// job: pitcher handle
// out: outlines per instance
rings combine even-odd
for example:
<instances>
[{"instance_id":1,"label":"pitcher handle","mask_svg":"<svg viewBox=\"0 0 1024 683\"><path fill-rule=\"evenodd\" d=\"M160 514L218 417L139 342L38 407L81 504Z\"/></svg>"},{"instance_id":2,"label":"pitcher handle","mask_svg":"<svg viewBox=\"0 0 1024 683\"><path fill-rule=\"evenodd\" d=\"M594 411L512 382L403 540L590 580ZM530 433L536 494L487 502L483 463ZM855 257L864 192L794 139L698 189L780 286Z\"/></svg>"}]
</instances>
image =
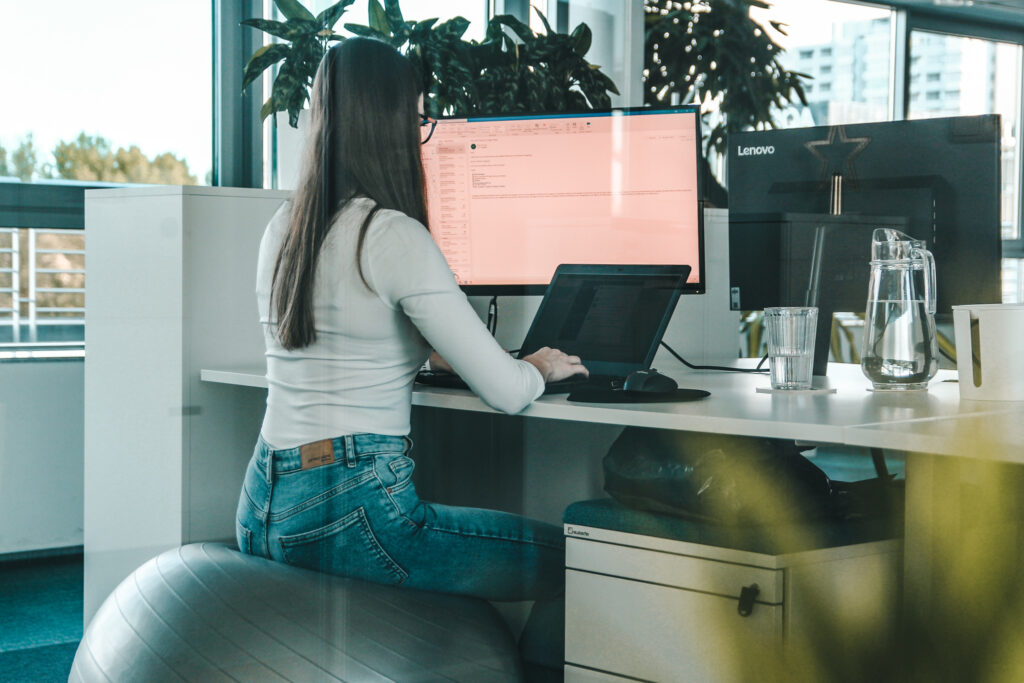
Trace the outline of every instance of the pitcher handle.
<instances>
[{"instance_id":1,"label":"pitcher handle","mask_svg":"<svg viewBox=\"0 0 1024 683\"><path fill-rule=\"evenodd\" d=\"M914 250L925 262L924 282L925 298L928 313L934 315L937 309L936 276L936 268L933 254L928 249L919 248Z\"/></svg>"}]
</instances>

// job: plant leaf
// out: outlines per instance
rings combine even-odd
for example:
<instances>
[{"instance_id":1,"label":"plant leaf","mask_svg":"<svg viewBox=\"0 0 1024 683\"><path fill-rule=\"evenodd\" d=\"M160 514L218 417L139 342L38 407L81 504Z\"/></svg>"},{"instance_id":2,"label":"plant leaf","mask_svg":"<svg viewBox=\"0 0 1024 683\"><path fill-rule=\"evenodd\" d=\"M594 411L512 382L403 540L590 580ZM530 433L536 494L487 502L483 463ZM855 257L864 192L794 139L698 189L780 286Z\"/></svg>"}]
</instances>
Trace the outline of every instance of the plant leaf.
<instances>
[{"instance_id":1,"label":"plant leaf","mask_svg":"<svg viewBox=\"0 0 1024 683\"><path fill-rule=\"evenodd\" d=\"M404 26L405 22L398 0L384 0L384 6L385 12L393 31L397 31L397 27Z\"/></svg>"},{"instance_id":2,"label":"plant leaf","mask_svg":"<svg viewBox=\"0 0 1024 683\"><path fill-rule=\"evenodd\" d=\"M436 31L443 37L452 39L456 39L460 38L468 28L470 22L463 17L457 16L445 22L437 27Z\"/></svg>"},{"instance_id":3,"label":"plant leaf","mask_svg":"<svg viewBox=\"0 0 1024 683\"><path fill-rule=\"evenodd\" d=\"M358 36L369 37L375 38L387 41L390 37L377 30L367 26L358 24L345 23L344 27L346 30Z\"/></svg>"},{"instance_id":4,"label":"plant leaf","mask_svg":"<svg viewBox=\"0 0 1024 683\"><path fill-rule=\"evenodd\" d=\"M280 43L272 43L259 48L251 57L245 67L242 88L243 91L252 82L267 68L271 65L287 57L291 51L288 45Z\"/></svg>"},{"instance_id":5,"label":"plant leaf","mask_svg":"<svg viewBox=\"0 0 1024 683\"><path fill-rule=\"evenodd\" d=\"M321 12L315 17L315 21L323 28L330 29L335 25L342 15L355 0L338 0L340 1Z\"/></svg>"},{"instance_id":6,"label":"plant leaf","mask_svg":"<svg viewBox=\"0 0 1024 683\"><path fill-rule=\"evenodd\" d=\"M532 7L544 25L546 34L550 35L555 33L552 29L545 15L541 12L539 8L535 6Z\"/></svg>"},{"instance_id":7,"label":"plant leaf","mask_svg":"<svg viewBox=\"0 0 1024 683\"><path fill-rule=\"evenodd\" d=\"M592 32L588 25L584 23L580 23L573 31L571 35L573 42L573 49L580 57L584 57L589 50L592 44Z\"/></svg>"},{"instance_id":8,"label":"plant leaf","mask_svg":"<svg viewBox=\"0 0 1024 683\"><path fill-rule=\"evenodd\" d=\"M261 121L263 121L275 111L280 111L276 107L276 101L272 95L263 104L260 111Z\"/></svg>"},{"instance_id":9,"label":"plant leaf","mask_svg":"<svg viewBox=\"0 0 1024 683\"><path fill-rule=\"evenodd\" d=\"M288 20L296 20L315 21L315 16L297 0L274 0L275 5Z\"/></svg>"},{"instance_id":10,"label":"plant leaf","mask_svg":"<svg viewBox=\"0 0 1024 683\"><path fill-rule=\"evenodd\" d=\"M287 23L273 20L259 19L246 19L239 24L252 27L281 38L288 40L294 40L306 34L313 33L317 30L317 26L310 22L291 22Z\"/></svg>"},{"instance_id":11,"label":"plant leaf","mask_svg":"<svg viewBox=\"0 0 1024 683\"><path fill-rule=\"evenodd\" d=\"M497 15L491 20L502 26L506 27L513 31L517 37L524 41L528 41L534 38L534 33L528 26L512 15Z\"/></svg>"},{"instance_id":12,"label":"plant leaf","mask_svg":"<svg viewBox=\"0 0 1024 683\"><path fill-rule=\"evenodd\" d=\"M386 12L378 0L369 0L368 9L369 26L389 38L392 31Z\"/></svg>"}]
</instances>

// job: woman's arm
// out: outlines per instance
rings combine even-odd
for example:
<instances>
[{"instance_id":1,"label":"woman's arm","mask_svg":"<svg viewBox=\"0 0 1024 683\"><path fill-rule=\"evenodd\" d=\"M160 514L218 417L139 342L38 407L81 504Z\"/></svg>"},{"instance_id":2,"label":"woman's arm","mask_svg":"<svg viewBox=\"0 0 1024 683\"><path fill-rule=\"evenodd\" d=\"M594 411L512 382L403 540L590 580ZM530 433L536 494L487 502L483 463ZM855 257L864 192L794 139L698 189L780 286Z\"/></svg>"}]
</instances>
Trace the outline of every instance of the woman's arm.
<instances>
[{"instance_id":1,"label":"woman's arm","mask_svg":"<svg viewBox=\"0 0 1024 683\"><path fill-rule=\"evenodd\" d=\"M581 359L577 356L570 356L559 351L545 347L522 359L538 368L546 382L555 381L576 375L589 376L589 372L582 364ZM428 365L431 370L451 373L455 372L447 361L436 351L432 351L428 360Z\"/></svg>"},{"instance_id":2,"label":"woman's arm","mask_svg":"<svg viewBox=\"0 0 1024 683\"><path fill-rule=\"evenodd\" d=\"M364 258L365 271L373 289L388 306L402 309L430 345L469 386L475 393L496 410L511 413L519 412L543 392L545 382L586 371L563 353L550 349L539 352L524 360L515 360L494 340L459 288L442 254L430 235L419 223L402 215L389 213L374 222L367 237Z\"/></svg>"}]
</instances>

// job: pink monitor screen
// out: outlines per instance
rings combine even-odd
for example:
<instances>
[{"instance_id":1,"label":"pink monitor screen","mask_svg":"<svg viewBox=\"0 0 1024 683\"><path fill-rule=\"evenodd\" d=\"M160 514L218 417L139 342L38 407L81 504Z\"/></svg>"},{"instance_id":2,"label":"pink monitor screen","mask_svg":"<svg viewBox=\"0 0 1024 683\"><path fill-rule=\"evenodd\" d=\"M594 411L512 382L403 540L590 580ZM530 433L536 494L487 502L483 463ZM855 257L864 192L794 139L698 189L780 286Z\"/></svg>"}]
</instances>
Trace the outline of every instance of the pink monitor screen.
<instances>
[{"instance_id":1,"label":"pink monitor screen","mask_svg":"<svg viewBox=\"0 0 1024 683\"><path fill-rule=\"evenodd\" d=\"M577 114L440 120L423 151L430 228L461 285L472 286L548 285L558 264L620 264L689 265L693 268L687 283L702 290L701 225L698 185L699 138L697 113L691 106L666 109L618 110Z\"/></svg>"}]
</instances>

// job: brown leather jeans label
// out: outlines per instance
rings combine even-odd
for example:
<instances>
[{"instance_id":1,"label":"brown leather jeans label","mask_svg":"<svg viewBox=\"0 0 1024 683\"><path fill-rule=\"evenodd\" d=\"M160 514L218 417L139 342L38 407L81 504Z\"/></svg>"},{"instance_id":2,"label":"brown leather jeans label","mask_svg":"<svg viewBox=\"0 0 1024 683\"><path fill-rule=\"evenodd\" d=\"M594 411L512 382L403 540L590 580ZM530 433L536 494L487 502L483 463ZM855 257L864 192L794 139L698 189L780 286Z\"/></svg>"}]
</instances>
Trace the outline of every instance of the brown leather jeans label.
<instances>
[{"instance_id":1,"label":"brown leather jeans label","mask_svg":"<svg viewBox=\"0 0 1024 683\"><path fill-rule=\"evenodd\" d=\"M302 445L300 449L302 467L302 471L335 462L333 442L329 439Z\"/></svg>"}]
</instances>

